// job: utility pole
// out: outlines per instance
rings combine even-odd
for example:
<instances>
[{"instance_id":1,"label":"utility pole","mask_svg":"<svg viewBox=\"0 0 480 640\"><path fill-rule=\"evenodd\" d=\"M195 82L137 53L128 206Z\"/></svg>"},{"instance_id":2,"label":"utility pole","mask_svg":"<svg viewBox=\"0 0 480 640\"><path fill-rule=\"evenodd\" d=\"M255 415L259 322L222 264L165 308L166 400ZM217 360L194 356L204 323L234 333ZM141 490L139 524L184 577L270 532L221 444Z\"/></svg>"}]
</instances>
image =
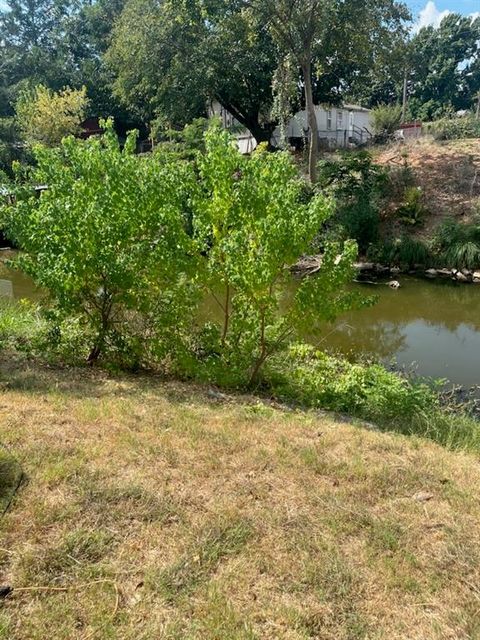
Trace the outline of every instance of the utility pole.
<instances>
[{"instance_id":1,"label":"utility pole","mask_svg":"<svg viewBox=\"0 0 480 640\"><path fill-rule=\"evenodd\" d=\"M480 90L477 95L477 102L476 115L476 119L479 120L480 120Z\"/></svg>"},{"instance_id":2,"label":"utility pole","mask_svg":"<svg viewBox=\"0 0 480 640\"><path fill-rule=\"evenodd\" d=\"M407 104L408 96L408 89L407 72L407 68L405 67L404 75L403 92L403 96L402 117L402 123L405 123L406 119Z\"/></svg>"}]
</instances>

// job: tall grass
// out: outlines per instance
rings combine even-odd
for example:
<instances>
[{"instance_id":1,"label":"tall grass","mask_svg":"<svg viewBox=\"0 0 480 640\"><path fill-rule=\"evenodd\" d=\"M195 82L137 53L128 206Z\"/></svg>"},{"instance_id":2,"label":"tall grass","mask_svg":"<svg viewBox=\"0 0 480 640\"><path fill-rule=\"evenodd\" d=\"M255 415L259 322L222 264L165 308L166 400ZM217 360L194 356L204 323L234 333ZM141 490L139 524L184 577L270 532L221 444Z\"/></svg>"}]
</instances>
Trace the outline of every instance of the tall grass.
<instances>
[{"instance_id":1,"label":"tall grass","mask_svg":"<svg viewBox=\"0 0 480 640\"><path fill-rule=\"evenodd\" d=\"M480 220L477 219L473 224L463 224L453 220L446 221L439 229L433 241L433 248L439 262L449 267L475 269L480 267Z\"/></svg>"},{"instance_id":2,"label":"tall grass","mask_svg":"<svg viewBox=\"0 0 480 640\"><path fill-rule=\"evenodd\" d=\"M405 235L401 237L391 240L386 240L382 245L375 245L370 248L367 254L368 258L381 264L399 266L410 269L418 265L427 267L434 261L428 246L422 241Z\"/></svg>"},{"instance_id":3,"label":"tall grass","mask_svg":"<svg viewBox=\"0 0 480 640\"><path fill-rule=\"evenodd\" d=\"M34 342L41 332L45 325L44 321L37 307L26 301L12 302L9 300L2 300L0 297L0 348L27 348Z\"/></svg>"}]
</instances>

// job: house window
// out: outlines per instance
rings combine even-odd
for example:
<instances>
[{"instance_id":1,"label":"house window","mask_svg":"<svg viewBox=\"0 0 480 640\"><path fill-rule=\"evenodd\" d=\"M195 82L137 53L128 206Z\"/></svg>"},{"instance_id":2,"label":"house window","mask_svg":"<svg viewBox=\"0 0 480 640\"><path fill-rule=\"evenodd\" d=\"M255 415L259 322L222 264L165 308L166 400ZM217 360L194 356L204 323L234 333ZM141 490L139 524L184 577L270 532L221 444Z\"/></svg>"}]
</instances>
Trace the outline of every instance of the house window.
<instances>
[{"instance_id":1,"label":"house window","mask_svg":"<svg viewBox=\"0 0 480 640\"><path fill-rule=\"evenodd\" d=\"M327 112L327 130L331 130L332 128L332 112L333 111L329 110Z\"/></svg>"},{"instance_id":2,"label":"house window","mask_svg":"<svg viewBox=\"0 0 480 640\"><path fill-rule=\"evenodd\" d=\"M339 110L338 112L337 110L337 129L341 130L342 128L343 130L343 111Z\"/></svg>"}]
</instances>

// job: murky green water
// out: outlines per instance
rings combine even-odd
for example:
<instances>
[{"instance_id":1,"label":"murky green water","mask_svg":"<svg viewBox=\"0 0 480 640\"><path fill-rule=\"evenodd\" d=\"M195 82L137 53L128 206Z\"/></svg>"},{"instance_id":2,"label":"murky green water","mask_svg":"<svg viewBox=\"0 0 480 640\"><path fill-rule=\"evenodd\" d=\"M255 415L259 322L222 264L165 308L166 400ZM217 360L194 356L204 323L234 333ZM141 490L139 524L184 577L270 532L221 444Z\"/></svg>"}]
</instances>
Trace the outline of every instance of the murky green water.
<instances>
[{"instance_id":1,"label":"murky green water","mask_svg":"<svg viewBox=\"0 0 480 640\"><path fill-rule=\"evenodd\" d=\"M25 298L32 300L37 300L42 296L34 285L29 277L17 270L11 270L4 264L16 254L12 251L6 250L0 251L0 298L8 298L18 300Z\"/></svg>"},{"instance_id":2,"label":"murky green water","mask_svg":"<svg viewBox=\"0 0 480 640\"><path fill-rule=\"evenodd\" d=\"M468 285L403 277L401 290L392 290L386 284L368 285L358 285L363 290L378 296L378 302L375 306L348 314L339 321L331 333L323 336L324 344L345 354L364 354L385 362L394 360L401 366L410 367L413 363L419 375L438 378L446 378L457 385L472 386L480 384L480 285Z\"/></svg>"},{"instance_id":3,"label":"murky green water","mask_svg":"<svg viewBox=\"0 0 480 640\"><path fill-rule=\"evenodd\" d=\"M469 386L480 385L480 285L464 285L447 282L433 281L405 277L401 280L402 288L394 291L384 284L370 285L358 285L367 295L376 294L379 299L375 306L348 314L339 320L334 327L328 326L317 341L321 347L339 351L349 356L366 355L387 363L395 359L399 366L411 367L413 363L419 375L437 378L447 378L453 383ZM20 273L10 271L0 262L0 296L18 298L39 299L39 293L28 278ZM3 252L0 260L8 256Z\"/></svg>"}]
</instances>

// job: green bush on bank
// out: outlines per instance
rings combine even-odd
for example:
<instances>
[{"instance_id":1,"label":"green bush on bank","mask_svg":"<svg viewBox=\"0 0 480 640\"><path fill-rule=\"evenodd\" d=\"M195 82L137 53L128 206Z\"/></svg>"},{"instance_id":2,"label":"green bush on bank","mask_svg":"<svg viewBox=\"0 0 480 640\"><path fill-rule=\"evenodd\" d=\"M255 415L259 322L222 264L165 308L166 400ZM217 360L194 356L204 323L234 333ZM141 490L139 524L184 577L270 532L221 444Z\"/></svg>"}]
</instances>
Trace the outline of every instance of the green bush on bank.
<instances>
[{"instance_id":1,"label":"green bush on bank","mask_svg":"<svg viewBox=\"0 0 480 640\"><path fill-rule=\"evenodd\" d=\"M480 120L472 115L463 117L452 117L440 119L430 123L425 124L425 131L433 136L437 140L451 140L467 138L480 138Z\"/></svg>"},{"instance_id":2,"label":"green bush on bank","mask_svg":"<svg viewBox=\"0 0 480 640\"><path fill-rule=\"evenodd\" d=\"M390 372L378 364L356 364L318 351L307 345L294 345L287 351L279 355L269 365L265 373L265 383L276 397L307 407L329 410L372 422L381 429L413 436L426 437L452 449L480 451L480 423L466 414L453 413L441 405L439 394L431 385Z\"/></svg>"},{"instance_id":3,"label":"green bush on bank","mask_svg":"<svg viewBox=\"0 0 480 640\"><path fill-rule=\"evenodd\" d=\"M149 366L196 375L224 370L239 385L255 382L266 361L298 335L304 326L332 320L339 314L362 303L359 295L343 287L353 278L357 247L354 241L325 242L322 268L315 279L304 279L291 296L283 295L293 277L290 268L309 250L315 235L332 213L331 201L321 193L305 199L305 183L288 153L269 154L262 146L249 158L242 156L230 135L215 123L204 135L202 148L194 150L193 160L164 147L151 156L135 155L136 133L131 133L122 149L109 121L101 138L84 141L69 137L57 148L35 147L36 166L28 174L29 183L48 186L38 199L19 173L14 204L4 205L2 213L9 234L23 250L16 263L49 294L50 343L62 350L66 335L76 334L75 344L91 365L102 357L131 368ZM205 324L199 320L199 303L208 295L220 313ZM76 339L83 336L87 345Z\"/></svg>"}]
</instances>

